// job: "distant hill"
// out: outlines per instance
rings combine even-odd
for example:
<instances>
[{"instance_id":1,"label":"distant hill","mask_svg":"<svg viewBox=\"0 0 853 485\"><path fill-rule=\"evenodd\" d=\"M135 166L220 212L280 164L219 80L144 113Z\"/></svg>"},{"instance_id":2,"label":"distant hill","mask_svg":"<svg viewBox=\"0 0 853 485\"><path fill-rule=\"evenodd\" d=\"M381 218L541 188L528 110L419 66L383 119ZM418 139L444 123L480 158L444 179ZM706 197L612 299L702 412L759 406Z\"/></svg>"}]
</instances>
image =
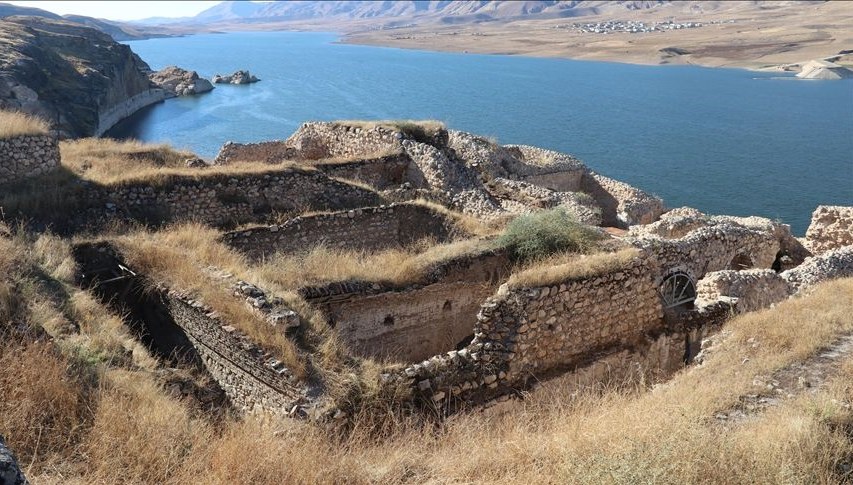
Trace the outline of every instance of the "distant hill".
<instances>
[{"instance_id":1,"label":"distant hill","mask_svg":"<svg viewBox=\"0 0 853 485\"><path fill-rule=\"evenodd\" d=\"M612 1L554 0L440 1L418 0L392 1L346 0L292 0L280 2L225 1L192 17L181 19L148 19L144 24L179 22L185 24L239 24L317 21L356 21L375 20L397 22L402 19L415 20L424 23L455 23L521 20L526 19L547 19L596 15L618 15L640 10L665 8L673 13L688 12L693 13L714 12L742 8L771 9L785 3L815 3L811 2L765 2L683 1L677 2L658 0Z\"/></svg>"},{"instance_id":2,"label":"distant hill","mask_svg":"<svg viewBox=\"0 0 853 485\"><path fill-rule=\"evenodd\" d=\"M157 29L142 28L119 22L78 15L69 15L61 16L45 10L37 8L19 6L0 2L0 19L15 16L28 16L44 18L54 20L66 20L93 28L109 35L116 41L133 40L170 36L170 34Z\"/></svg>"}]
</instances>

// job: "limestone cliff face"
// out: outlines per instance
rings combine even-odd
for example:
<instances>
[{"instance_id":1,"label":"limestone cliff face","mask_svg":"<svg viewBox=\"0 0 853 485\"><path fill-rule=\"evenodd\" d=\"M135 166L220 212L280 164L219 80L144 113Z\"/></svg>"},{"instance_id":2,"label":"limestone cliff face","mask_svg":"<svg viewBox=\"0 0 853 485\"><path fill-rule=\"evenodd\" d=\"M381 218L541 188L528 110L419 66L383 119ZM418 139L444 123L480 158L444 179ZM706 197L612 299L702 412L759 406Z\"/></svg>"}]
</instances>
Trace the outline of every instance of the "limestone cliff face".
<instances>
[{"instance_id":1,"label":"limestone cliff face","mask_svg":"<svg viewBox=\"0 0 853 485\"><path fill-rule=\"evenodd\" d=\"M94 29L70 22L33 17L10 17L0 21L0 108L17 109L42 116L52 124L52 129L61 137L99 136L120 120L141 108L165 98L165 93L151 84L147 75L151 69L128 46L117 43L109 36Z\"/></svg>"}]
</instances>

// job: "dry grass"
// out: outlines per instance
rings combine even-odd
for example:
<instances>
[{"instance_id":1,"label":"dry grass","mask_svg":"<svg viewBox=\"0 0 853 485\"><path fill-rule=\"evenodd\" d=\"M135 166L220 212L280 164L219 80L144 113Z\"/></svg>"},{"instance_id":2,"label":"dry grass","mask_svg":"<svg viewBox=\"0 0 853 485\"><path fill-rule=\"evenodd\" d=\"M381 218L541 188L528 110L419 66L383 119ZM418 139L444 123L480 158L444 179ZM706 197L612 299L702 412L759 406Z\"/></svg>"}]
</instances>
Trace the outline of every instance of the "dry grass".
<instances>
[{"instance_id":1,"label":"dry grass","mask_svg":"<svg viewBox=\"0 0 853 485\"><path fill-rule=\"evenodd\" d=\"M303 253L292 254L278 253L257 267L257 271L264 280L273 282L279 287L294 290L302 287L319 285L342 281L355 281L374 282L396 286L403 286L424 280L430 270L451 259L481 254L493 250L493 242L487 239L470 239L435 245L429 240L402 249L391 249L375 252L340 249L333 249L320 245L313 247Z\"/></svg>"},{"instance_id":2,"label":"dry grass","mask_svg":"<svg viewBox=\"0 0 853 485\"><path fill-rule=\"evenodd\" d=\"M241 174L260 174L278 172L292 168L311 169L290 164L272 166L262 163L247 163L231 166L213 166L202 169L185 167L186 159L196 157L193 153L177 149L165 144L154 145L141 143L137 141L123 141L101 138L86 138L72 141L65 141L60 144L63 167L83 179L107 185L118 185L142 182L155 186L170 183L175 177L208 177Z\"/></svg>"},{"instance_id":3,"label":"dry grass","mask_svg":"<svg viewBox=\"0 0 853 485\"><path fill-rule=\"evenodd\" d=\"M15 111L4 111L0 110L0 139L10 138L19 136L30 135L43 135L49 133L49 126L47 122L35 116Z\"/></svg>"},{"instance_id":4,"label":"dry grass","mask_svg":"<svg viewBox=\"0 0 853 485\"><path fill-rule=\"evenodd\" d=\"M638 251L633 248L624 248L612 253L601 252L589 255L585 255L574 253L562 253L550 258L541 259L528 264L512 274L507 283L509 287L513 288L546 286L573 280L588 278L619 270L628 266L638 255Z\"/></svg>"},{"instance_id":5,"label":"dry grass","mask_svg":"<svg viewBox=\"0 0 853 485\"><path fill-rule=\"evenodd\" d=\"M407 203L421 205L449 219L458 230L458 233L465 236L490 237L495 236L504 229L508 221L500 219L485 220L450 209L443 205L423 199L417 199Z\"/></svg>"},{"instance_id":6,"label":"dry grass","mask_svg":"<svg viewBox=\"0 0 853 485\"><path fill-rule=\"evenodd\" d=\"M433 120L341 120L333 122L335 125L359 128L363 130L369 130L379 127L392 131L397 131L420 142L425 142L433 137L440 131L446 128L445 124L439 121Z\"/></svg>"},{"instance_id":7,"label":"dry grass","mask_svg":"<svg viewBox=\"0 0 853 485\"><path fill-rule=\"evenodd\" d=\"M212 266L251 280L252 275L242 256L217 241L218 232L199 224L186 224L155 233L140 231L117 237L115 241L128 263L135 271L148 277L155 282L165 283L169 287L191 293L215 309L225 321L244 332L255 342L271 352L285 362L296 376L304 378L307 372L305 359L299 353L294 343L252 311L242 302L231 294L226 282L217 280L202 270ZM298 298L285 292L276 292L278 296L295 305ZM314 321L320 320L309 313L302 315ZM306 308L293 308L298 311ZM257 284L264 283L252 280Z\"/></svg>"},{"instance_id":8,"label":"dry grass","mask_svg":"<svg viewBox=\"0 0 853 485\"><path fill-rule=\"evenodd\" d=\"M739 317L725 326L730 335L721 341L703 366L688 368L663 385L651 389L643 385L611 387L574 394L562 385L547 385L523 402L507 404L503 410L459 415L436 428L402 425L379 440L357 433L344 437L296 422L254 419L222 422L220 431L191 415L183 405L168 398L142 374L108 372L95 406L92 431L83 437L84 453L76 457L75 474L58 477L48 472L30 477L46 483L188 483L622 483L793 484L844 483L853 452L850 430L853 425L853 363L849 360L826 387L815 393L805 393L738 425L720 424L712 415L736 403L741 395L754 392L752 379L811 355L840 335L853 331L849 310L853 302L853 279L821 285L812 295L780 303L778 308Z\"/></svg>"}]
</instances>

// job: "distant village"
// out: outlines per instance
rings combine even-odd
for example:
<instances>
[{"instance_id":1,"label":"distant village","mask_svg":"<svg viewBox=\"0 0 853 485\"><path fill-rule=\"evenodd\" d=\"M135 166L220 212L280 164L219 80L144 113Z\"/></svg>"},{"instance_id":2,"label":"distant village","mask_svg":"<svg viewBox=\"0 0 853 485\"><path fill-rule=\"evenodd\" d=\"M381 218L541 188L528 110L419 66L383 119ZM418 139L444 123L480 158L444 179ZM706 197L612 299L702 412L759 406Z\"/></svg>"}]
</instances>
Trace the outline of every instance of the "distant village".
<instances>
[{"instance_id":1,"label":"distant village","mask_svg":"<svg viewBox=\"0 0 853 485\"><path fill-rule=\"evenodd\" d=\"M720 20L706 23L696 22L677 22L673 20L668 20L661 22L645 23L647 22L628 20L629 21L613 20L592 23L584 23L562 24L553 27L560 29L570 29L586 33L608 34L609 33L636 33L659 32L684 29L699 28L709 24L734 23L735 20L724 21Z\"/></svg>"}]
</instances>

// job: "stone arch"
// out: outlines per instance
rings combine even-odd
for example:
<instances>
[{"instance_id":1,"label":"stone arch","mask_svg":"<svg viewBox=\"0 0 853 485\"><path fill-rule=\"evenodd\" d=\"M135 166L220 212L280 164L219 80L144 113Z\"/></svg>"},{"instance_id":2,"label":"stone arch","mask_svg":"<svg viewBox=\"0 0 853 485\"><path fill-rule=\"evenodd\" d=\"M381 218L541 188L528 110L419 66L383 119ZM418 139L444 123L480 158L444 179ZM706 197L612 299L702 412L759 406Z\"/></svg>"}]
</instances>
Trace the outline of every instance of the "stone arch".
<instances>
[{"instance_id":1,"label":"stone arch","mask_svg":"<svg viewBox=\"0 0 853 485\"><path fill-rule=\"evenodd\" d=\"M740 252L733 257L726 269L738 271L749 269L753 268L755 266L753 260L748 254L744 252Z\"/></svg>"},{"instance_id":2,"label":"stone arch","mask_svg":"<svg viewBox=\"0 0 853 485\"><path fill-rule=\"evenodd\" d=\"M687 272L679 271L671 273L664 278L658 290L664 310L675 310L692 308L697 295L696 286L694 281Z\"/></svg>"}]
</instances>

